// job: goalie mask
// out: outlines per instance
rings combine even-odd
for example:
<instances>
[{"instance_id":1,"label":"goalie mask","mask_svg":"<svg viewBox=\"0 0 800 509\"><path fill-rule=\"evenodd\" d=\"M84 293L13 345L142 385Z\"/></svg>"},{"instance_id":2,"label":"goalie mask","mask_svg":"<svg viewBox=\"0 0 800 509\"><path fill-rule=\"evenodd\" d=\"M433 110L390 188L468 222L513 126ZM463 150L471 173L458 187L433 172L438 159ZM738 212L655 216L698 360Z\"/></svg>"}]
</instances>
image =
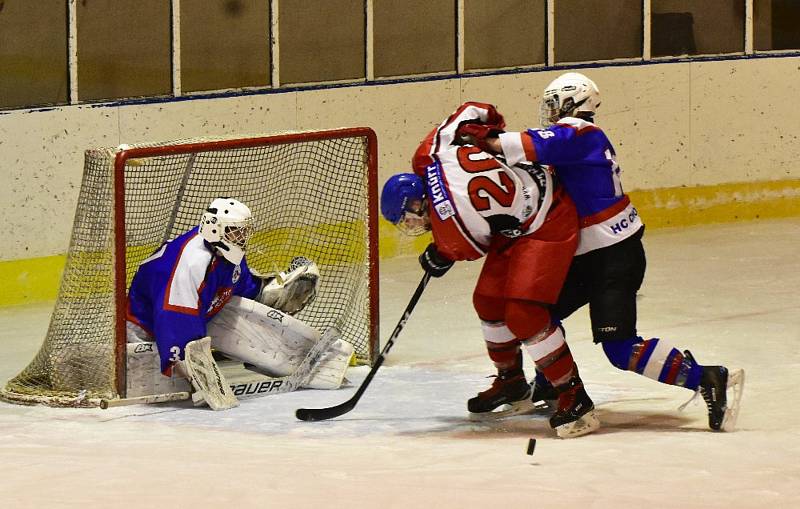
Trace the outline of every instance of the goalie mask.
<instances>
[{"instance_id":1,"label":"goalie mask","mask_svg":"<svg viewBox=\"0 0 800 509\"><path fill-rule=\"evenodd\" d=\"M251 211L246 205L232 198L216 198L209 206L200 221L199 230L200 235L215 248L219 254L235 265L240 264L245 254L247 243L253 232L253 223Z\"/></svg>"},{"instance_id":2,"label":"goalie mask","mask_svg":"<svg viewBox=\"0 0 800 509\"><path fill-rule=\"evenodd\" d=\"M381 195L381 212L385 219L399 228L405 235L417 236L431 230L431 226L424 181L414 173L402 173L390 177L384 185Z\"/></svg>"},{"instance_id":3,"label":"goalie mask","mask_svg":"<svg viewBox=\"0 0 800 509\"><path fill-rule=\"evenodd\" d=\"M570 116L575 116L579 113L584 113L586 117L592 118L600 102L599 90L593 81L580 73L570 72L560 76L548 85L544 90L540 109L540 120L542 127L546 128L556 123L559 119Z\"/></svg>"}]
</instances>

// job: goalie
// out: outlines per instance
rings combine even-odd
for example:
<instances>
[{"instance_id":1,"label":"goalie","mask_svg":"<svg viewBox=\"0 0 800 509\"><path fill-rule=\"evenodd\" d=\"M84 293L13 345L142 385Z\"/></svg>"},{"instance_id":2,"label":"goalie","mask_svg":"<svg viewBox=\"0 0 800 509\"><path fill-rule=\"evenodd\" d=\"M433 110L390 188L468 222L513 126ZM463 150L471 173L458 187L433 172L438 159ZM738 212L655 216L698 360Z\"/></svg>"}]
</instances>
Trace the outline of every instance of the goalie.
<instances>
[{"instance_id":1,"label":"goalie","mask_svg":"<svg viewBox=\"0 0 800 509\"><path fill-rule=\"evenodd\" d=\"M303 257L294 258L286 272L264 276L250 270L245 259L247 244L253 230L252 214L247 206L233 198L216 198L204 213L198 226L164 244L140 264L129 289L127 316L127 342L155 342L160 360L160 370L163 375L186 377L194 389L192 397L196 405L206 403L215 411L239 405L212 355L211 348L240 361L252 369L273 377L286 377L313 360L311 372L299 382L303 387L335 389L341 385L353 351L352 346L338 338L338 331L331 327L322 338L318 331L292 316L304 308L315 298L320 274L315 263ZM323 341L332 343L328 350L311 360L312 348Z\"/></svg>"}]
</instances>

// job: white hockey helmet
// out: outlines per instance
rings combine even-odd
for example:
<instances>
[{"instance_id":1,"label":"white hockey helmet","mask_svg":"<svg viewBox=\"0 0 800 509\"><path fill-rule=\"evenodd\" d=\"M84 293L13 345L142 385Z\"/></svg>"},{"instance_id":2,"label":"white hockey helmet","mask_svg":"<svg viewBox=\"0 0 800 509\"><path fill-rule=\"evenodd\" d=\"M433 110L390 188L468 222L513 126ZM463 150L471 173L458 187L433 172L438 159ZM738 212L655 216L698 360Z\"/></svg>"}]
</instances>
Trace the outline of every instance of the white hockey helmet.
<instances>
[{"instance_id":1,"label":"white hockey helmet","mask_svg":"<svg viewBox=\"0 0 800 509\"><path fill-rule=\"evenodd\" d=\"M235 265L239 264L243 258L247 247L247 243L253 232L253 221L250 209L240 201L230 198L218 198L213 200L202 217L199 226L199 233L205 240L215 247L218 253Z\"/></svg>"},{"instance_id":2,"label":"white hockey helmet","mask_svg":"<svg viewBox=\"0 0 800 509\"><path fill-rule=\"evenodd\" d=\"M599 90L594 82L582 74L574 72L570 72L561 75L549 84L545 89L543 93L540 110L540 119L542 127L549 127L562 118L569 116L574 116L578 113L586 113L589 117L593 116L600 103L600 97Z\"/></svg>"}]
</instances>

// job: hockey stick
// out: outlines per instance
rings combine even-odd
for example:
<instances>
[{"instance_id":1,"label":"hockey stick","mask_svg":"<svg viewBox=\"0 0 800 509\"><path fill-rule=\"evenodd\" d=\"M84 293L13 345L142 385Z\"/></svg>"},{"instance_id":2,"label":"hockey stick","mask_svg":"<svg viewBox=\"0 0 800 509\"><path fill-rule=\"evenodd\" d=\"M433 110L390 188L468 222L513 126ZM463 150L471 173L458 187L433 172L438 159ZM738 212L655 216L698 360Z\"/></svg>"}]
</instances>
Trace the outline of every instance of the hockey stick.
<instances>
[{"instance_id":1,"label":"hockey stick","mask_svg":"<svg viewBox=\"0 0 800 509\"><path fill-rule=\"evenodd\" d=\"M273 377L261 373L254 368L250 370L257 375L255 378L237 383L230 383L231 388L236 396L240 399L290 392L299 388L308 381L312 372L324 355L341 336L339 330L335 327L330 327L308 352L299 366L289 375L282 377Z\"/></svg>"},{"instance_id":2,"label":"hockey stick","mask_svg":"<svg viewBox=\"0 0 800 509\"><path fill-rule=\"evenodd\" d=\"M101 409L138 404L148 404L175 401L189 400L191 396L189 392L177 392L173 393L168 393L142 396L129 398L115 399L101 399L99 405Z\"/></svg>"},{"instance_id":3,"label":"hockey stick","mask_svg":"<svg viewBox=\"0 0 800 509\"><path fill-rule=\"evenodd\" d=\"M356 405L370 383L375 374L382 364L392 347L397 337L405 325L408 319L429 281L432 276L427 272L425 272L415 292L411 298L401 318L384 347L376 359L374 364L364 380L355 393L350 399L338 405L324 408L303 408L297 409L295 415L297 419L305 421L317 421L331 419L342 415L352 410Z\"/></svg>"}]
</instances>

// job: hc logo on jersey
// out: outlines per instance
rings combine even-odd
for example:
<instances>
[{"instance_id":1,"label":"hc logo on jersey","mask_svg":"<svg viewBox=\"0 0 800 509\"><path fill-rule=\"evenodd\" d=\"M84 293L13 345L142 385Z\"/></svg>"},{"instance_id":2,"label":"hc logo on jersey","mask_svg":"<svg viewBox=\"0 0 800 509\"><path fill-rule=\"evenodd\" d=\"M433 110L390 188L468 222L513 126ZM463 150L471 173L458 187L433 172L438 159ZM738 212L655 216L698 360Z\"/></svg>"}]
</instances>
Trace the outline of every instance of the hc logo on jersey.
<instances>
[{"instance_id":1,"label":"hc logo on jersey","mask_svg":"<svg viewBox=\"0 0 800 509\"><path fill-rule=\"evenodd\" d=\"M616 223L610 226L611 230L613 234L617 234L621 232L626 229L637 221L638 217L638 211L633 207L628 216L623 218Z\"/></svg>"},{"instance_id":2,"label":"hc logo on jersey","mask_svg":"<svg viewBox=\"0 0 800 509\"><path fill-rule=\"evenodd\" d=\"M241 267L237 264L234 268L232 275L232 284L236 284L240 278L241 274Z\"/></svg>"},{"instance_id":3,"label":"hc logo on jersey","mask_svg":"<svg viewBox=\"0 0 800 509\"><path fill-rule=\"evenodd\" d=\"M456 214L446 190L442 183L441 169L438 163L430 164L426 169L426 173L429 195L435 209L440 219L444 220Z\"/></svg>"}]
</instances>

